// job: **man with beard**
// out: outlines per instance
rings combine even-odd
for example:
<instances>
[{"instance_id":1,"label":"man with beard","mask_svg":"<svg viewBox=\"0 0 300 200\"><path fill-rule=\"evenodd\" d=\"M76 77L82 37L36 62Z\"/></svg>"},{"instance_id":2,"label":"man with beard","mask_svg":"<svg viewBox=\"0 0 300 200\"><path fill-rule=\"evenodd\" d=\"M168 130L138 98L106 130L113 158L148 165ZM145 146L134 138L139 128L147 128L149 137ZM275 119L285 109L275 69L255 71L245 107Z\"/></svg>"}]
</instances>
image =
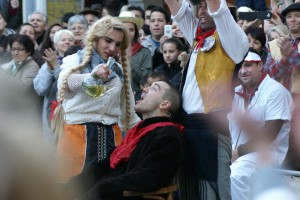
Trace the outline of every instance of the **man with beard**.
<instances>
[{"instance_id":1,"label":"man with beard","mask_svg":"<svg viewBox=\"0 0 300 200\"><path fill-rule=\"evenodd\" d=\"M183 112L182 117L186 132L184 135L184 141L186 145L184 168L180 181L180 192L182 200L215 199L230 200L230 174L231 142L228 127L227 115L231 106L231 94L230 90L235 64L241 62L249 47L247 36L238 26L226 5L226 0L201 0L197 2L199 21L195 16L186 0L165 0L175 20L178 24L184 36L193 48L187 65L184 70L181 86L181 90L183 99Z\"/></svg>"}]
</instances>

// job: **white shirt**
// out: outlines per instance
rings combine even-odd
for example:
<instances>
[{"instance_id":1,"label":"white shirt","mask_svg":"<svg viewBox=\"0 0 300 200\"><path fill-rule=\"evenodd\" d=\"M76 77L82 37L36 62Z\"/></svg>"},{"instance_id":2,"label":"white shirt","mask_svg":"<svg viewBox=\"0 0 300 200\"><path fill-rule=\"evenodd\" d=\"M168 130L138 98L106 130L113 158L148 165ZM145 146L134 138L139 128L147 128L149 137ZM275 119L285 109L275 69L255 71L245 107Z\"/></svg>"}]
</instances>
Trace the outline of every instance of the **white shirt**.
<instances>
[{"instance_id":1,"label":"white shirt","mask_svg":"<svg viewBox=\"0 0 300 200\"><path fill-rule=\"evenodd\" d=\"M281 84L276 81L272 79L267 75L260 85L249 105L247 111L247 116L251 118L252 121L257 122L257 126L264 126L266 121L275 120L279 119L284 121L278 135L274 141L270 148L272 155L272 161L278 165L282 163L285 158L288 149L289 143L290 122L292 115L293 106L293 102L292 98L290 94ZM245 113L246 111L244 105L244 99L235 93L233 104L233 108L232 112L228 115L229 121L229 126L230 132L232 139L232 148L234 149L240 145L245 143L250 139L247 135L241 128L238 123L234 120L233 115L234 112ZM255 153L250 153L243 156L239 157L236 161L246 160L251 161L258 163L257 156L257 152L253 152ZM238 86L235 90L237 92L242 92L242 86ZM238 136L240 133L240 137Z\"/></svg>"},{"instance_id":2,"label":"white shirt","mask_svg":"<svg viewBox=\"0 0 300 200\"><path fill-rule=\"evenodd\" d=\"M227 9L226 1L222 0L220 7L217 12L211 13L208 9L210 16L213 17L216 27L222 46L231 59L236 63L241 62L244 56L249 49L249 45L247 37L244 32L237 24L234 20L228 8ZM192 52L188 68L185 85L184 85L182 97L183 97L183 107L185 111L189 114L194 113L204 113L204 108L202 99L194 71L195 71L195 65L197 57L197 53ZM198 20L195 16L187 1L184 0L181 7L176 15L172 16L177 23L184 36L187 40L192 47L196 33L198 22Z\"/></svg>"}]
</instances>

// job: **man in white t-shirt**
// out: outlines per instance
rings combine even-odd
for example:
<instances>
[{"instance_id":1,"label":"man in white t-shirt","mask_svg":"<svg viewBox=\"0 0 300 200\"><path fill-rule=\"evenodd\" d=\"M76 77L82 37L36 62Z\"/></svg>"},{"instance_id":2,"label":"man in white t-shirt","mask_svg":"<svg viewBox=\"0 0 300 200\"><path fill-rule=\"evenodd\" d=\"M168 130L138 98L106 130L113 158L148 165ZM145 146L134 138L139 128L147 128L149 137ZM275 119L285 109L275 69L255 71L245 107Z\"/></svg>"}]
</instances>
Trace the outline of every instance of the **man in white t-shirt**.
<instances>
[{"instance_id":1,"label":"man in white t-shirt","mask_svg":"<svg viewBox=\"0 0 300 200\"><path fill-rule=\"evenodd\" d=\"M267 74L262 72L262 62L258 52L254 50L250 49L239 71L239 75L242 85L236 87L232 111L229 115L229 126L232 139L232 150L231 181L231 188L232 200L251 200L251 179L256 172L259 166L265 162L269 164L278 165L282 164L287 152L293 103L290 93L279 83L271 78Z\"/></svg>"}]
</instances>

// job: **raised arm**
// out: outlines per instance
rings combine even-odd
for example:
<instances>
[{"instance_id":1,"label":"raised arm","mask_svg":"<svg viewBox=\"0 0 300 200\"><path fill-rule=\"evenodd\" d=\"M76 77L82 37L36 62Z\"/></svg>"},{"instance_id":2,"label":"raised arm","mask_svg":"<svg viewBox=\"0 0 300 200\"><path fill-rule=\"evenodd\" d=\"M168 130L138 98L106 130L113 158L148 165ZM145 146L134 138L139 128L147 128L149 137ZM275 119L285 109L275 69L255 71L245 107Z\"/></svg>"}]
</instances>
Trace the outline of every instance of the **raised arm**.
<instances>
[{"instance_id":1,"label":"raised arm","mask_svg":"<svg viewBox=\"0 0 300 200\"><path fill-rule=\"evenodd\" d=\"M208 8L211 12L215 12L218 11L219 8L221 3L221 0L206 0Z\"/></svg>"},{"instance_id":2,"label":"raised arm","mask_svg":"<svg viewBox=\"0 0 300 200\"><path fill-rule=\"evenodd\" d=\"M182 0L165 0L165 2L168 6L172 15L175 16L178 12L181 6L182 2ZM215 12L219 9L221 1L219 0L206 0L208 7L211 11L211 12Z\"/></svg>"},{"instance_id":3,"label":"raised arm","mask_svg":"<svg viewBox=\"0 0 300 200\"><path fill-rule=\"evenodd\" d=\"M246 35L242 29L238 26L230 12L226 4L226 0L206 0L208 5L208 1L210 1L210 7L208 7L209 14L213 17L216 27L218 33L223 47L226 52L231 58L236 63L237 63L241 62L247 52L249 48L249 44L248 39ZM219 9L215 12L210 8L213 7L212 9L217 9L215 8ZM216 3L219 2L219 4Z\"/></svg>"}]
</instances>

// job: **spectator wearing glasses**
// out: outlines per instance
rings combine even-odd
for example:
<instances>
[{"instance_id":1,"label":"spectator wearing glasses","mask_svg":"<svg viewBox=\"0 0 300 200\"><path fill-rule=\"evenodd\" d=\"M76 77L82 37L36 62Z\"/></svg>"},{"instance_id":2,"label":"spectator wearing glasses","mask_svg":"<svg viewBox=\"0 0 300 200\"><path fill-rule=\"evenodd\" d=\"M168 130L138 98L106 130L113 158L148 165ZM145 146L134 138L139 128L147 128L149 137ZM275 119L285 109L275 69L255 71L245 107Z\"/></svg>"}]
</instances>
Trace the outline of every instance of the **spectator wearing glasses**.
<instances>
[{"instance_id":1,"label":"spectator wearing glasses","mask_svg":"<svg viewBox=\"0 0 300 200\"><path fill-rule=\"evenodd\" d=\"M36 105L40 106L40 103L38 97L35 93L33 89L33 80L38 73L39 67L37 63L31 58L34 53L34 44L32 40L26 35L21 35L17 34L12 37L9 42L10 49L12 57L12 61L9 62L2 65L1 69L5 71L9 79L13 79L18 85L20 85L26 93L37 97L35 106Z\"/></svg>"},{"instance_id":2,"label":"spectator wearing glasses","mask_svg":"<svg viewBox=\"0 0 300 200\"><path fill-rule=\"evenodd\" d=\"M22 23L19 28L16 32L16 34L25 35L26 35L33 41L34 45L34 52L32 56L33 60L40 66L45 62L43 58L41 53L37 50L38 48L38 46L35 40L36 34L35 28L29 23ZM12 60L12 55L8 50L1 58L0 65L8 62Z\"/></svg>"},{"instance_id":3,"label":"spectator wearing glasses","mask_svg":"<svg viewBox=\"0 0 300 200\"><path fill-rule=\"evenodd\" d=\"M84 47L83 41L84 35L85 37L86 32L88 29L88 23L86 19L83 15L75 15L69 19L68 24L68 29L74 34L75 38L75 45L80 45L78 46Z\"/></svg>"}]
</instances>

